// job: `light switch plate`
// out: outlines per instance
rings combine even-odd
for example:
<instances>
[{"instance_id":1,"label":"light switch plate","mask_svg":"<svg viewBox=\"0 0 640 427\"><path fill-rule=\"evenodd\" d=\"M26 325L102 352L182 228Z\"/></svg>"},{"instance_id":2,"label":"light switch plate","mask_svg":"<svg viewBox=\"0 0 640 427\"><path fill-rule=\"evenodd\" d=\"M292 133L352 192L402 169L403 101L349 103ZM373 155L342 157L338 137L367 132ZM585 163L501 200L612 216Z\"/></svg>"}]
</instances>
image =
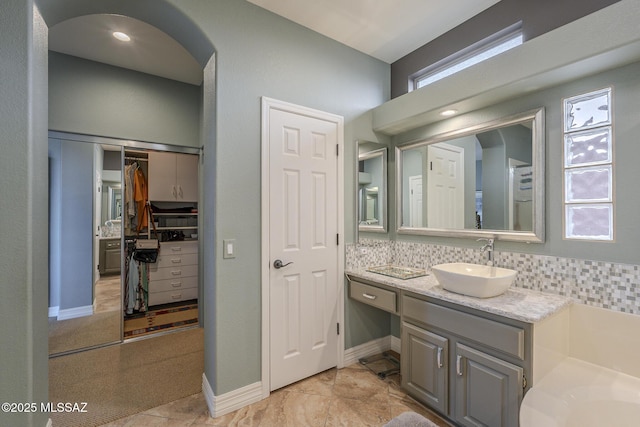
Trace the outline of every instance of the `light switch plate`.
<instances>
[{"instance_id":1,"label":"light switch plate","mask_svg":"<svg viewBox=\"0 0 640 427\"><path fill-rule=\"evenodd\" d=\"M223 242L223 258L226 259L235 258L235 239L224 239Z\"/></svg>"}]
</instances>

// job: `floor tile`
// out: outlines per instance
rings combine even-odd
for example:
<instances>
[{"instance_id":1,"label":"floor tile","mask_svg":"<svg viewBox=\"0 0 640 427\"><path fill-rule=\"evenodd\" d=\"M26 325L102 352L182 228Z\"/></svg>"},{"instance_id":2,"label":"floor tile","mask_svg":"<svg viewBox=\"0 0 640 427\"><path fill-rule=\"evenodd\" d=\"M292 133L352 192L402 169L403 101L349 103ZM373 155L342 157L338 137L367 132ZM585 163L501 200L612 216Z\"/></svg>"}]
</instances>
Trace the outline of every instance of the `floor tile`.
<instances>
[{"instance_id":1,"label":"floor tile","mask_svg":"<svg viewBox=\"0 0 640 427\"><path fill-rule=\"evenodd\" d=\"M203 394L199 393L102 426L105 427L133 427L137 426L188 427L226 426L241 427L335 427L344 426L353 427L382 426L392 418L406 411L414 411L429 419L439 427L451 427L447 422L408 396L400 387L400 375L396 374L381 379L371 369L358 363L339 370L334 368L275 391L267 398L231 413L214 418L210 416ZM388 362L377 362L378 368L385 369Z\"/></svg>"}]
</instances>

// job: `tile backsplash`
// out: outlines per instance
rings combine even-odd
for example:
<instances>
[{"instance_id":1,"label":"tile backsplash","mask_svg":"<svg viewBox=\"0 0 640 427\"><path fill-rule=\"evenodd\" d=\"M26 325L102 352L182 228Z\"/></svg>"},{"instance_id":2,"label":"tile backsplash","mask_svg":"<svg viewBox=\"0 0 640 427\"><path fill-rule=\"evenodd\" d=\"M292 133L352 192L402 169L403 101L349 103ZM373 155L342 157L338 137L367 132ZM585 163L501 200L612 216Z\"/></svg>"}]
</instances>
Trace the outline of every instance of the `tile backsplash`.
<instances>
[{"instance_id":1,"label":"tile backsplash","mask_svg":"<svg viewBox=\"0 0 640 427\"><path fill-rule=\"evenodd\" d=\"M494 265L513 269L519 271L513 286L570 297L580 303L627 313L640 314L640 265L626 264L511 252L494 251ZM486 263L486 254L482 254L477 248L467 248L410 242L363 239L357 244L347 244L346 249L346 269L357 269L376 265L393 264L416 268L425 268L442 263L462 261L476 263Z\"/></svg>"}]
</instances>

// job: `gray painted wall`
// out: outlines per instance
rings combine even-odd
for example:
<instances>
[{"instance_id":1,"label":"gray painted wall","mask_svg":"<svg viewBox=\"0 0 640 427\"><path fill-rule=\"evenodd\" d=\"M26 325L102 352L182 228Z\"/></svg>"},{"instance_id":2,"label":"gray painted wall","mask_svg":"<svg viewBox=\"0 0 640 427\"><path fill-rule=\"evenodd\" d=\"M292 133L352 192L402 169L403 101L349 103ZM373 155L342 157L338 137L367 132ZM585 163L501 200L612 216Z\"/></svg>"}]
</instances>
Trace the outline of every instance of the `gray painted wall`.
<instances>
[{"instance_id":1,"label":"gray painted wall","mask_svg":"<svg viewBox=\"0 0 640 427\"><path fill-rule=\"evenodd\" d=\"M46 64L47 28L39 13L34 8L32 0L4 0L0 16L0 145L2 152L0 159L0 231L3 243L0 247L0 287L2 294L0 301L0 322L2 329L0 336L0 402L48 402L47 281L47 133L47 81ZM45 413L8 413L1 411L0 426L45 426L48 417Z\"/></svg>"},{"instance_id":2,"label":"gray painted wall","mask_svg":"<svg viewBox=\"0 0 640 427\"><path fill-rule=\"evenodd\" d=\"M547 0L540 1L522 0L501 0L493 6L432 41L391 64L391 91L392 99L408 92L408 82L411 75L455 53L504 29L521 21L524 39L526 41L615 3L620 0L565 0L561 1Z\"/></svg>"},{"instance_id":3,"label":"gray painted wall","mask_svg":"<svg viewBox=\"0 0 640 427\"><path fill-rule=\"evenodd\" d=\"M636 143L640 125L637 119L638 102L640 95L640 62L542 91L523 96L511 101L429 125L394 137L394 144L431 137L443 133L541 107L545 107L546 171L546 242L542 244L528 244L497 241L495 249L526 253L534 253L554 256L637 264L637 249L640 238L640 229L637 225L637 214L640 210L640 196L637 191L637 170L636 159L640 158L640 145ZM562 99L608 86L613 86L614 154L615 228L615 242L593 242L564 240L562 229L562 155L563 145L562 122ZM478 247L476 241L467 239L398 235L393 226L391 231L385 238L412 241L425 241L455 246ZM389 185L390 202L395 200L395 185ZM395 166L390 162L389 167L390 182L395 173ZM390 208L390 219L395 225L395 210Z\"/></svg>"},{"instance_id":4,"label":"gray painted wall","mask_svg":"<svg viewBox=\"0 0 640 427\"><path fill-rule=\"evenodd\" d=\"M205 69L205 86L203 90L202 132L204 149L202 175L202 220L203 252L202 257L205 336L205 371L215 394L219 395L260 380L261 347L260 336L260 97L266 96L342 115L345 119L345 152L351 161L355 129L361 129L361 116L389 98L389 66L246 2L227 0L213 2L143 1L132 4L107 0L96 6L80 0L57 0L46 5L46 17L51 24L67 16L99 10L114 13L122 13L152 23L185 43L201 54L194 55L205 64L202 54L209 42L216 47L216 69ZM63 130L110 136L121 136L89 119L80 131L76 126ZM237 254L236 259L222 260L217 251L225 238L236 238ZM153 129L142 129L136 139L155 142L161 136L152 134ZM108 110L104 123L118 123ZM51 94L51 108L56 108L57 95ZM196 38L199 32L208 42ZM215 79L216 87L206 85ZM347 233L354 231L350 224Z\"/></svg>"},{"instance_id":5,"label":"gray painted wall","mask_svg":"<svg viewBox=\"0 0 640 427\"><path fill-rule=\"evenodd\" d=\"M94 145L75 141L61 141L60 162L61 180L60 203L55 203L60 209L60 234L61 238L59 242L51 241L51 245L58 245L60 252L60 282L56 283L51 277L52 289L58 289L60 310L64 310L79 307L91 306L93 302L93 234L93 188L94 178L93 165Z\"/></svg>"},{"instance_id":6,"label":"gray painted wall","mask_svg":"<svg viewBox=\"0 0 640 427\"><path fill-rule=\"evenodd\" d=\"M158 77L50 51L49 56L49 95L50 99L49 120L49 129L68 132L194 147L200 147L200 121L201 87Z\"/></svg>"}]
</instances>

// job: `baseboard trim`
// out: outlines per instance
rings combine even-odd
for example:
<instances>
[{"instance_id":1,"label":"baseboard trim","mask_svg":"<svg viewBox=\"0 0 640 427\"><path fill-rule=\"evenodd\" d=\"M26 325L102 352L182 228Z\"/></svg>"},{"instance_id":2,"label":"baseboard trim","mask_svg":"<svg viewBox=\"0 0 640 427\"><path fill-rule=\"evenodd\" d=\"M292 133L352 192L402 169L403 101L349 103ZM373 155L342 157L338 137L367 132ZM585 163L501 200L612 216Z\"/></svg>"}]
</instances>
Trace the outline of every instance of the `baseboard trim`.
<instances>
[{"instance_id":1,"label":"baseboard trim","mask_svg":"<svg viewBox=\"0 0 640 427\"><path fill-rule=\"evenodd\" d=\"M392 335L391 336L390 341L391 347L390 349L398 353L401 353L401 339Z\"/></svg>"},{"instance_id":2,"label":"baseboard trim","mask_svg":"<svg viewBox=\"0 0 640 427\"><path fill-rule=\"evenodd\" d=\"M59 306L55 306L53 307L49 307L48 312L48 317L56 317L57 319L59 312Z\"/></svg>"},{"instance_id":3,"label":"baseboard trim","mask_svg":"<svg viewBox=\"0 0 640 427\"><path fill-rule=\"evenodd\" d=\"M57 316L57 320L65 320L87 316L93 315L94 311L93 309L93 305L86 305L88 306L83 306L66 309L59 309Z\"/></svg>"},{"instance_id":4,"label":"baseboard trim","mask_svg":"<svg viewBox=\"0 0 640 427\"><path fill-rule=\"evenodd\" d=\"M202 389L211 417L214 418L233 412L255 402L262 400L262 383L258 382L251 384L221 395L216 397L204 373L203 374L203 380Z\"/></svg>"},{"instance_id":5,"label":"baseboard trim","mask_svg":"<svg viewBox=\"0 0 640 427\"><path fill-rule=\"evenodd\" d=\"M373 340L363 344L345 350L344 357L344 366L346 367L358 362L359 359L377 354L391 349L391 335Z\"/></svg>"}]
</instances>

